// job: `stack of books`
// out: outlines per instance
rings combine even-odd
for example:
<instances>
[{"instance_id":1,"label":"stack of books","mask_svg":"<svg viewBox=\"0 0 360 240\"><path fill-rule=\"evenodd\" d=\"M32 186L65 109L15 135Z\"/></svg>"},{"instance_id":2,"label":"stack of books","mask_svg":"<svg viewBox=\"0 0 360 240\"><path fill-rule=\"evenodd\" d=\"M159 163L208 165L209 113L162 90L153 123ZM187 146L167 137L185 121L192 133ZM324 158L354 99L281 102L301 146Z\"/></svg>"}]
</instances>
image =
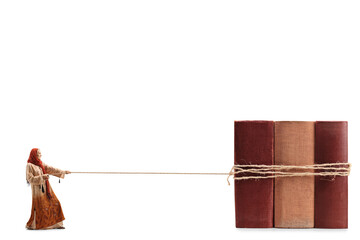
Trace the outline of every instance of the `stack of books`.
<instances>
[{"instance_id":1,"label":"stack of books","mask_svg":"<svg viewBox=\"0 0 360 240\"><path fill-rule=\"evenodd\" d=\"M278 177L272 178L235 180L235 200L236 228L348 228L348 176L322 176L309 174L309 176ZM260 165L305 166L329 163L348 163L348 123L343 121L235 121L234 142L234 165ZM250 173L239 173L234 176L245 176Z\"/></svg>"}]
</instances>

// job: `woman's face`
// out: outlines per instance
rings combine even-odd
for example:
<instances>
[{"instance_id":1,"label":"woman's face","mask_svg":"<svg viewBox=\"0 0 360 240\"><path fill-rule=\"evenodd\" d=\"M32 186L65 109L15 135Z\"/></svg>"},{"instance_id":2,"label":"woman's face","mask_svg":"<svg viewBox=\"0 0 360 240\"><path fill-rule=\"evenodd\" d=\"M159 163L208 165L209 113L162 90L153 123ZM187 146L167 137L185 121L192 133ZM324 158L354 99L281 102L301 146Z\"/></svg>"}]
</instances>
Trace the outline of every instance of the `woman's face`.
<instances>
[{"instance_id":1,"label":"woman's face","mask_svg":"<svg viewBox=\"0 0 360 240\"><path fill-rule=\"evenodd\" d=\"M42 156L40 149L38 149L37 152L37 156L39 160L41 160L41 156Z\"/></svg>"}]
</instances>

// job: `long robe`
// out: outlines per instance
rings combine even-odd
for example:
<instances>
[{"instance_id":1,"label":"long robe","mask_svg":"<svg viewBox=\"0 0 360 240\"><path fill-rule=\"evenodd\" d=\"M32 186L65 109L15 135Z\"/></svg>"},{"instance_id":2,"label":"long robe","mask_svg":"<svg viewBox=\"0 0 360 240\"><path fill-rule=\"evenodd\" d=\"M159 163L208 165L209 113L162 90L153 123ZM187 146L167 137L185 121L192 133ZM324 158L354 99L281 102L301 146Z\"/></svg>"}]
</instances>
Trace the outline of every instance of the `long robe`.
<instances>
[{"instance_id":1,"label":"long robe","mask_svg":"<svg viewBox=\"0 0 360 240\"><path fill-rule=\"evenodd\" d=\"M31 163L27 163L26 170L26 177L27 181L31 184L32 196L32 202L31 215L29 220L26 225L26 228L31 229L50 229L55 228L62 227L62 221L65 219L62 210L61 205L51 187L50 182L49 183L49 189L52 197L49 199L46 193L46 182L43 178L43 173L42 168L38 166ZM65 171L49 166L43 163L46 173L63 179L65 175Z\"/></svg>"}]
</instances>

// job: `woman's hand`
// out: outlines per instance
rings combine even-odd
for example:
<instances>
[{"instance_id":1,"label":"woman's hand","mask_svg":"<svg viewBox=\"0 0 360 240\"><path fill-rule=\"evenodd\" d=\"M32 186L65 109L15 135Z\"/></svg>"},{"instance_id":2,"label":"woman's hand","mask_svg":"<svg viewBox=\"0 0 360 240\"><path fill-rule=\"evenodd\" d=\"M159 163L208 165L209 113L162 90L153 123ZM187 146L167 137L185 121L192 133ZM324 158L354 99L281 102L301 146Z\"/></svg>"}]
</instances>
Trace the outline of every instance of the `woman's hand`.
<instances>
[{"instance_id":1,"label":"woman's hand","mask_svg":"<svg viewBox=\"0 0 360 240\"><path fill-rule=\"evenodd\" d=\"M49 175L47 174L43 175L42 176L43 180L45 181L49 179Z\"/></svg>"},{"instance_id":2,"label":"woman's hand","mask_svg":"<svg viewBox=\"0 0 360 240\"><path fill-rule=\"evenodd\" d=\"M66 169L65 174L70 174L71 172L67 170Z\"/></svg>"}]
</instances>

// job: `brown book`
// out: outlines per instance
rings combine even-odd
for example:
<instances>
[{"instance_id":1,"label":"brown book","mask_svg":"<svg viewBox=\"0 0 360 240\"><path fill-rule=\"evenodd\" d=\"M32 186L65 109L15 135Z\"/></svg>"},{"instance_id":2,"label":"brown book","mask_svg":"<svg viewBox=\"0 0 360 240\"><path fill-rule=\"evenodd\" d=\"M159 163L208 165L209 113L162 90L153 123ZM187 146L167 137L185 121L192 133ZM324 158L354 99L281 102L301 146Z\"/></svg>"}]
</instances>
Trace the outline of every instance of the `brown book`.
<instances>
[{"instance_id":1,"label":"brown book","mask_svg":"<svg viewBox=\"0 0 360 240\"><path fill-rule=\"evenodd\" d=\"M274 226L280 228L314 228L314 176L298 176L294 177L275 178L274 191ZM293 121L281 121L275 123L275 165L293 165L297 166L304 165L314 165L315 137L315 122Z\"/></svg>"},{"instance_id":2,"label":"brown book","mask_svg":"<svg viewBox=\"0 0 360 240\"><path fill-rule=\"evenodd\" d=\"M348 228L348 177L346 176L327 177L321 176L316 176L315 185L315 228ZM332 122L318 121L316 124L316 164L333 163L348 163L348 123L345 121Z\"/></svg>"},{"instance_id":3,"label":"brown book","mask_svg":"<svg viewBox=\"0 0 360 240\"><path fill-rule=\"evenodd\" d=\"M248 179L246 180L235 180L235 202L236 224L237 228L273 228L273 179ZM234 161L235 165L259 165L263 164L268 165L273 165L273 151L274 129L274 121L235 121L234 142ZM236 177L244 176L245 173L239 174Z\"/></svg>"}]
</instances>

